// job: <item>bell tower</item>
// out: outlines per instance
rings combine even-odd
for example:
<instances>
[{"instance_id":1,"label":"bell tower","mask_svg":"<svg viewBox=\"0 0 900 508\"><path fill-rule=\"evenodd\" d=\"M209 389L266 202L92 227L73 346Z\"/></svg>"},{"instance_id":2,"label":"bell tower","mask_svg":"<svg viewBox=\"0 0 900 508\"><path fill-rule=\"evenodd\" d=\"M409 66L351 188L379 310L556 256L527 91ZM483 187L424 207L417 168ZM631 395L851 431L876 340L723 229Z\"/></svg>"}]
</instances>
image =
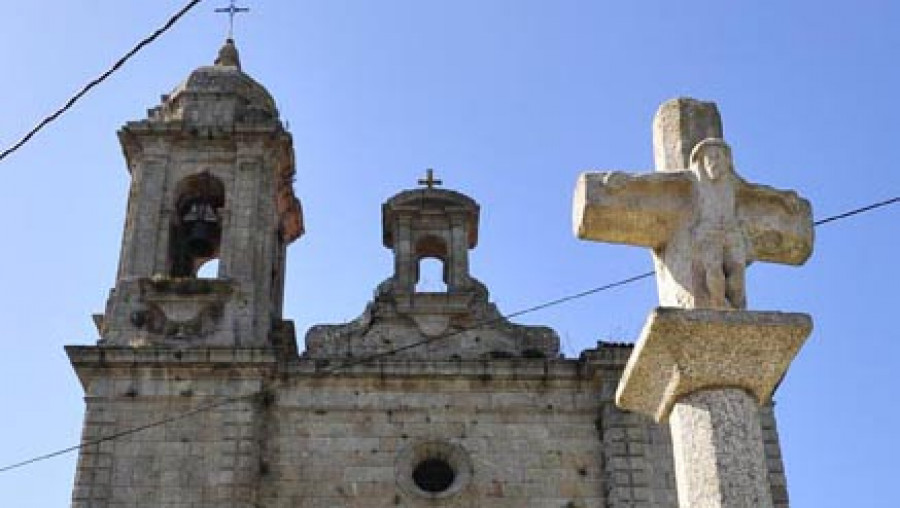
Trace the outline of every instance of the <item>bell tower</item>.
<instances>
[{"instance_id":1,"label":"bell tower","mask_svg":"<svg viewBox=\"0 0 900 508\"><path fill-rule=\"evenodd\" d=\"M242 71L234 41L228 38L213 65L197 68L142 120L129 122L118 133L132 179L116 284L109 297L105 314L95 317L104 345L194 347L258 347L271 343L270 334L281 325L286 246L303 234L302 212L292 187L295 169L291 136L280 122L274 100L267 90ZM209 263L218 268L211 278L197 277L201 267Z\"/></svg>"},{"instance_id":2,"label":"bell tower","mask_svg":"<svg viewBox=\"0 0 900 508\"><path fill-rule=\"evenodd\" d=\"M305 356L324 361L390 353L392 357L419 361L506 358L556 358L559 354L559 339L555 331L547 327L515 324L507 320L490 300L488 288L470 273L469 256L478 243L480 206L473 198L456 191L434 187L443 183L429 169L426 178L418 181L422 187L404 190L389 198L382 206L382 244L393 253L393 274L376 287L374 298L367 306L360 317L349 323L316 325L307 332ZM441 291L424 290L419 284L423 276L423 263L437 260L444 287Z\"/></svg>"},{"instance_id":3,"label":"bell tower","mask_svg":"<svg viewBox=\"0 0 900 508\"><path fill-rule=\"evenodd\" d=\"M443 279L447 286L447 292L453 294L463 293L472 286L468 260L469 250L477 246L479 205L469 197L454 191L434 188L430 185L425 189L418 189L401 192L383 204L383 244L394 252L394 288L397 293L409 295L416 292L416 283L420 278L421 262L426 259L437 259L443 266Z\"/></svg>"}]
</instances>

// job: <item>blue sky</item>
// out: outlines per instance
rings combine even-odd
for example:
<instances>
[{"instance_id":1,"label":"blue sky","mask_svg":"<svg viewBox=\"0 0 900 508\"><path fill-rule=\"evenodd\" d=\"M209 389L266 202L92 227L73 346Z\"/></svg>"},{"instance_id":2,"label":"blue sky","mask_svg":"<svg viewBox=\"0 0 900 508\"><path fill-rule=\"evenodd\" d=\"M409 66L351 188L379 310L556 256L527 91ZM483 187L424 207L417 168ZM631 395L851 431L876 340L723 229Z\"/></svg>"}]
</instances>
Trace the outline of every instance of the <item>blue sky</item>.
<instances>
[{"instance_id":1,"label":"blue sky","mask_svg":"<svg viewBox=\"0 0 900 508\"><path fill-rule=\"evenodd\" d=\"M352 319L360 313L376 285L391 273L391 257L380 241L380 204L433 167L449 187L469 194L482 205L481 239L472 256L472 272L487 284L502 311L510 312L650 270L650 255L642 249L577 241L571 234L571 195L578 172L591 169L652 170L650 122L658 105L671 97L690 96L718 102L739 173L750 181L797 190L812 202L817 219L900 194L900 170L894 159L899 136L897 103L900 6L891 1L817 2L736 1L466 0L427 2L407 0L308 0L300 2L248 2L254 12L238 20L236 34L245 70L271 90L294 136L298 170L296 190L304 205L308 234L290 249L286 316L295 320L300 338L311 324ZM205 2L24 149L0 163L0 225L4 234L0 258L0 401L6 411L0 427L0 463L6 464L78 443L83 407L80 388L62 348L67 344L92 344L97 338L89 315L102 311L115 274L129 178L114 131L127 121L140 118L195 67L211 62L225 35L226 19L211 12L222 4ZM900 339L894 322L899 278L895 269L900 205L821 227L812 259L802 268L754 264L747 279L750 309L810 312L816 328L775 397L791 495L794 507L896 507L893 485L900 473L896 387L900 387ZM181 7L180 1L76 0L9 3L0 19L3 77L0 86L0 148L7 146ZM520 318L556 328L570 357L602 340L633 341L657 298L654 282L647 280ZM70 455L0 475L0 505L21 508L67 506L76 456Z\"/></svg>"}]
</instances>

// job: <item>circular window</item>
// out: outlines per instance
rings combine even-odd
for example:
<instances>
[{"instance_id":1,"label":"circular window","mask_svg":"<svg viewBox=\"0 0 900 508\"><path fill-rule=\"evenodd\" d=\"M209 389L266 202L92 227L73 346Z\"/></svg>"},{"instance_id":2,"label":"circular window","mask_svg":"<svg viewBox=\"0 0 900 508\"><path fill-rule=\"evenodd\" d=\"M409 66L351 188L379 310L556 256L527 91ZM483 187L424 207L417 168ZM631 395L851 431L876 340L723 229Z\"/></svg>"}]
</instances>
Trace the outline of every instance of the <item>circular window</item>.
<instances>
[{"instance_id":1,"label":"circular window","mask_svg":"<svg viewBox=\"0 0 900 508\"><path fill-rule=\"evenodd\" d=\"M427 441L412 444L400 452L397 459L396 476L398 484L407 492L419 496L434 499L453 496L463 490L472 478L472 466L468 454L461 446L442 441Z\"/></svg>"},{"instance_id":2,"label":"circular window","mask_svg":"<svg viewBox=\"0 0 900 508\"><path fill-rule=\"evenodd\" d=\"M412 475L415 485L424 491L432 493L439 493L445 491L450 488L455 478L456 474L451 465L446 461L442 459L431 458L421 461L413 470Z\"/></svg>"}]
</instances>

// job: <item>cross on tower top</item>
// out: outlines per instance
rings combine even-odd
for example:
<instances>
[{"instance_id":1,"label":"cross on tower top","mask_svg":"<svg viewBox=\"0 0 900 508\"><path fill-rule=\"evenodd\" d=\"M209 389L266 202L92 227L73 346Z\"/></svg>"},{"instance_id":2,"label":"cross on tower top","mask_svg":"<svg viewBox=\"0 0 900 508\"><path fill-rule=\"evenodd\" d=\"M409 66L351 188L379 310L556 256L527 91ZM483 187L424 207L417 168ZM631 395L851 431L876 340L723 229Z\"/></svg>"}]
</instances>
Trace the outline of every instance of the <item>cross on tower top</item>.
<instances>
[{"instance_id":1,"label":"cross on tower top","mask_svg":"<svg viewBox=\"0 0 900 508\"><path fill-rule=\"evenodd\" d=\"M228 39L233 39L234 20L235 14L245 13L250 11L250 9L245 7L239 7L235 5L235 0L230 0L230 4L226 7L220 8L216 8L215 11L217 13L225 13L229 15L229 24Z\"/></svg>"},{"instance_id":2,"label":"cross on tower top","mask_svg":"<svg viewBox=\"0 0 900 508\"><path fill-rule=\"evenodd\" d=\"M418 185L425 186L429 189L434 188L434 186L438 186L443 184L442 180L434 178L434 170L430 168L426 170L426 178L418 180Z\"/></svg>"}]
</instances>

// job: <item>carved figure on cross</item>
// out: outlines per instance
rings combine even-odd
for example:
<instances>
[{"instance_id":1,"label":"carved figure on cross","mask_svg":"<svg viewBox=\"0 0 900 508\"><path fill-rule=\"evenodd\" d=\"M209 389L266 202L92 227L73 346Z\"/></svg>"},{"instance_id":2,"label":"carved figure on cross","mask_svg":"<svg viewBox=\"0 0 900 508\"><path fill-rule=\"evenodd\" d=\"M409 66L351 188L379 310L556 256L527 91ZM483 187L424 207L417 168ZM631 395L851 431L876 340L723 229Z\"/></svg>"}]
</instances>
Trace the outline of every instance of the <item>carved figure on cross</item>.
<instances>
[{"instance_id":1,"label":"carved figure on cross","mask_svg":"<svg viewBox=\"0 0 900 508\"><path fill-rule=\"evenodd\" d=\"M737 181L733 166L730 148L722 139L711 138L703 141L694 148L691 155L691 169L697 182L695 186L696 210L690 228L695 236L696 256L692 270L694 276L703 279L698 281L700 301L712 307L746 308L745 280L745 266L751 261L735 204L735 185Z\"/></svg>"},{"instance_id":2,"label":"carved figure on cross","mask_svg":"<svg viewBox=\"0 0 900 508\"><path fill-rule=\"evenodd\" d=\"M681 169L663 167L651 174L633 175L615 171L582 174L577 183L573 213L575 233L581 239L645 246L652 249L661 306L686 308L746 309L745 268L753 260L800 265L811 255L813 240L812 217L810 203L792 191L784 191L746 182L735 172L730 147L723 139L712 136L695 144L688 159L688 167ZM701 128L685 129L675 134L682 135L685 131L702 132Z\"/></svg>"}]
</instances>

